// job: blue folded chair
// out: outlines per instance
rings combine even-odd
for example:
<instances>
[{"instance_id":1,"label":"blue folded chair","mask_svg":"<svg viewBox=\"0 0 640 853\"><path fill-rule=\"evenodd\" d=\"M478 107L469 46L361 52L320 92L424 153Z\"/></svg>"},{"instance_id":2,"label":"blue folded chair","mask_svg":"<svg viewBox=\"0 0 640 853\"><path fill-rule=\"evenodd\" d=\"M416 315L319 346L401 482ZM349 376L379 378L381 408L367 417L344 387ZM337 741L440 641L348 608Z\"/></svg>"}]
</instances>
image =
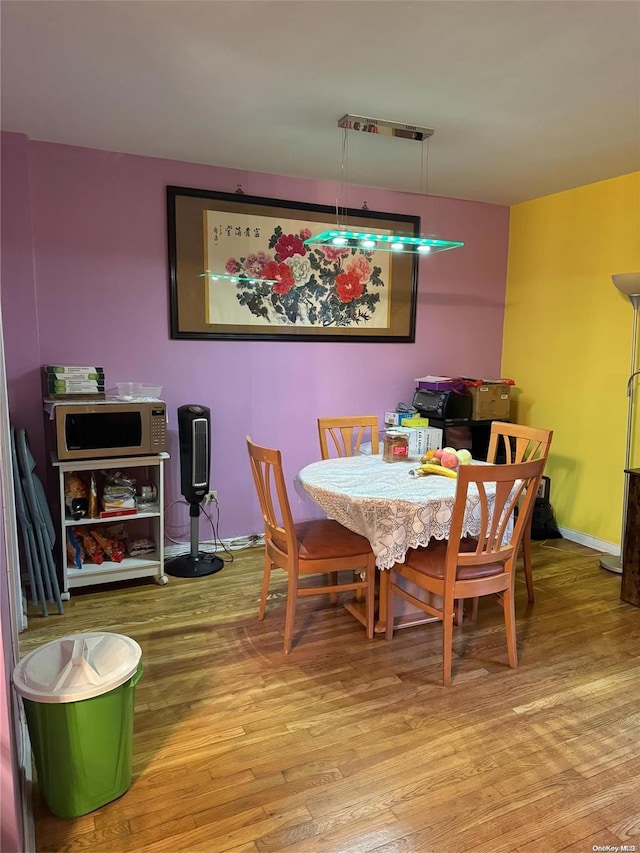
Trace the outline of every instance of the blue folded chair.
<instances>
[{"instance_id":1,"label":"blue folded chair","mask_svg":"<svg viewBox=\"0 0 640 853\"><path fill-rule=\"evenodd\" d=\"M34 550L31 551L33 572L38 586L38 574L44 583L44 590L41 591L42 582L38 588L43 608L43 615L48 615L46 601L56 602L59 615L64 613L53 552L56 541L56 532L43 485L35 472L36 463L29 447L27 435L24 429L15 430L15 448L18 466L18 473L22 487L25 508L32 528L36 559L33 560Z\"/></svg>"}]
</instances>

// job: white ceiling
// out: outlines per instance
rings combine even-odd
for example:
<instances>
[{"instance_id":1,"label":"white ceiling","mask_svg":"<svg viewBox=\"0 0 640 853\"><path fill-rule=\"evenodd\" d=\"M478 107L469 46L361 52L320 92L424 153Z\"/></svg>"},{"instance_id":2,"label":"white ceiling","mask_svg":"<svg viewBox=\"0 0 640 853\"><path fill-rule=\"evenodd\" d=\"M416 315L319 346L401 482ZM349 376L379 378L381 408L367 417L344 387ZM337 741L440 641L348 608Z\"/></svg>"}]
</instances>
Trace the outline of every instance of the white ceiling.
<instances>
[{"instance_id":1,"label":"white ceiling","mask_svg":"<svg viewBox=\"0 0 640 853\"><path fill-rule=\"evenodd\" d=\"M431 127L436 131L429 145L428 192L437 195L510 204L640 170L640 3L635 0L445 0L230 0L1 0L1 129L25 133L33 139L323 180L341 180L343 134L336 121L347 112ZM414 141L349 132L348 182L423 193L420 170L423 145Z\"/></svg>"}]
</instances>

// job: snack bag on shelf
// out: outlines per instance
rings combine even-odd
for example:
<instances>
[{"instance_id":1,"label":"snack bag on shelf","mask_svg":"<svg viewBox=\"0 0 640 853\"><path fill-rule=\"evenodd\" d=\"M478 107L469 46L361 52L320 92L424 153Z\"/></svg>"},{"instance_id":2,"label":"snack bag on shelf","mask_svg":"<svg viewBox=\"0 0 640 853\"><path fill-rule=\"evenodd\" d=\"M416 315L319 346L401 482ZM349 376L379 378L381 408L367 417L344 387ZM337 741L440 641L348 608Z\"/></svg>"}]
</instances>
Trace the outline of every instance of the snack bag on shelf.
<instances>
[{"instance_id":1,"label":"snack bag on shelf","mask_svg":"<svg viewBox=\"0 0 640 853\"><path fill-rule=\"evenodd\" d=\"M119 471L107 472L103 490L102 501L104 511L123 509L134 509L136 506L136 480Z\"/></svg>"},{"instance_id":2,"label":"snack bag on shelf","mask_svg":"<svg viewBox=\"0 0 640 853\"><path fill-rule=\"evenodd\" d=\"M125 556L125 547L123 541L106 536L104 530L95 529L91 529L91 535L101 547L109 560L118 563L122 562Z\"/></svg>"},{"instance_id":3,"label":"snack bag on shelf","mask_svg":"<svg viewBox=\"0 0 640 853\"><path fill-rule=\"evenodd\" d=\"M128 548L128 554L132 557L139 557L154 552L156 548L155 542L150 537L139 537L129 541Z\"/></svg>"},{"instance_id":4,"label":"snack bag on shelf","mask_svg":"<svg viewBox=\"0 0 640 853\"><path fill-rule=\"evenodd\" d=\"M67 514L75 520L77 520L87 515L89 508L89 495L86 483L76 472L65 472L64 476L65 486L65 502Z\"/></svg>"},{"instance_id":5,"label":"snack bag on shelf","mask_svg":"<svg viewBox=\"0 0 640 853\"><path fill-rule=\"evenodd\" d=\"M84 548L81 543L75 535L73 529L69 528L67 531L66 546L67 556L69 563L81 570L86 557Z\"/></svg>"},{"instance_id":6,"label":"snack bag on shelf","mask_svg":"<svg viewBox=\"0 0 640 853\"><path fill-rule=\"evenodd\" d=\"M93 537L88 529L84 528L76 527L72 529L76 538L80 540L85 549L87 557L95 564L100 565L104 562L105 556L103 549Z\"/></svg>"}]
</instances>

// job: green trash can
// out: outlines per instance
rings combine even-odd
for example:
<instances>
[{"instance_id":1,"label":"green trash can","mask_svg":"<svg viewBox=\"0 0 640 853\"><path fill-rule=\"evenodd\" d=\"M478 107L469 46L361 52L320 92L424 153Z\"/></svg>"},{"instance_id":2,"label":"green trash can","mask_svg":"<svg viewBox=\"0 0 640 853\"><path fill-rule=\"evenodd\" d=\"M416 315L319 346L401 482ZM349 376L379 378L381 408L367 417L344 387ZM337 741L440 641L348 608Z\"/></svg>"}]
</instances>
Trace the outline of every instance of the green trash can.
<instances>
[{"instance_id":1,"label":"green trash can","mask_svg":"<svg viewBox=\"0 0 640 853\"><path fill-rule=\"evenodd\" d=\"M142 675L141 648L133 639L119 634L91 632L71 635L43 645L23 658L14 669L13 684L23 700L40 790L49 809L58 816L69 818L89 813L124 794L130 786L135 696L135 685Z\"/></svg>"}]
</instances>

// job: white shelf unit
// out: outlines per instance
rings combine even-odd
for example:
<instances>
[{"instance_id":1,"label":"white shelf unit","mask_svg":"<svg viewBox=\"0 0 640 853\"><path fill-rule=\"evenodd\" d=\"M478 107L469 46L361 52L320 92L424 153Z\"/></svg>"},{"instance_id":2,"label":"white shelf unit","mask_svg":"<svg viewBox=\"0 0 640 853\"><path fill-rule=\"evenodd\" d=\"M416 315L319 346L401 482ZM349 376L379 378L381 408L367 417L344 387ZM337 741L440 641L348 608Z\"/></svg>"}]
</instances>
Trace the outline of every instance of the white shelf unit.
<instances>
[{"instance_id":1,"label":"white shelf unit","mask_svg":"<svg viewBox=\"0 0 640 853\"><path fill-rule=\"evenodd\" d=\"M63 598L69 598L69 591L74 588L140 578L149 577L162 586L168 582L168 577L164 572L164 461L169 458L168 452L152 455L61 461L54 457L51 464L58 469L60 517L60 538L63 592ZM115 471L127 471L138 483L149 482L156 485L158 500L148 511L140 511L134 515L127 514L117 515L106 518L82 518L76 521L67 515L65 501L65 473L72 472L79 473L104 470ZM156 544L156 552L139 557L126 557L119 563L106 560L100 565L87 561L80 569L69 564L66 547L68 528L84 526L97 527L121 522L126 523L129 531L134 530L136 535L149 535Z\"/></svg>"}]
</instances>

